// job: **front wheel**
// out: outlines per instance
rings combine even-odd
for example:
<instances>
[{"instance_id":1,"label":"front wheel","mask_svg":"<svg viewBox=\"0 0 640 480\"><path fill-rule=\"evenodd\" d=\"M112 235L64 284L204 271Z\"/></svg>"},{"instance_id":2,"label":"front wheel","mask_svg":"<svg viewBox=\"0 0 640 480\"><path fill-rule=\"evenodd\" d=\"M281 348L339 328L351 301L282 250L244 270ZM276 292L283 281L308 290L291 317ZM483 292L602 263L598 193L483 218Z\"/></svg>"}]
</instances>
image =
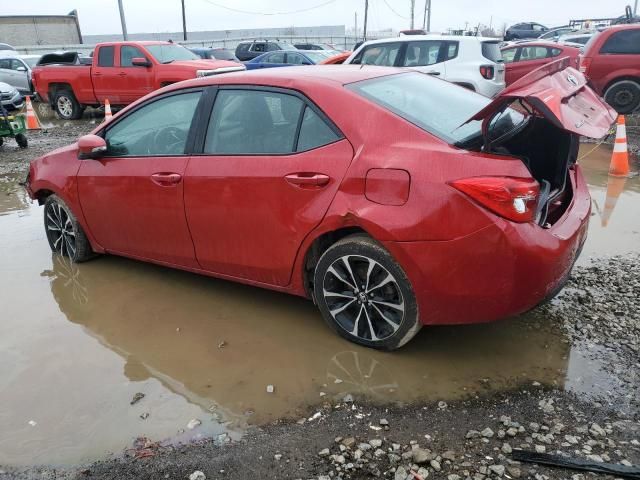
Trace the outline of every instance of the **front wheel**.
<instances>
[{"instance_id":1,"label":"front wheel","mask_svg":"<svg viewBox=\"0 0 640 480\"><path fill-rule=\"evenodd\" d=\"M640 106L640 84L631 80L622 80L611 85L604 94L605 101L619 113L624 114L632 113L635 110Z\"/></svg>"},{"instance_id":2,"label":"front wheel","mask_svg":"<svg viewBox=\"0 0 640 480\"><path fill-rule=\"evenodd\" d=\"M387 350L393 350L401 347L414 337L421 327L416 300L408 278L400 266L384 248L368 236L355 235L346 237L332 245L321 257L316 267L314 277L314 296L324 319L331 328L344 338L365 346Z\"/></svg>"},{"instance_id":3,"label":"front wheel","mask_svg":"<svg viewBox=\"0 0 640 480\"><path fill-rule=\"evenodd\" d=\"M68 257L75 262L82 262L90 259L94 255L85 233L75 217L64 201L55 195L51 195L46 199L44 210L44 225L47 238L52 251L64 256Z\"/></svg>"}]
</instances>

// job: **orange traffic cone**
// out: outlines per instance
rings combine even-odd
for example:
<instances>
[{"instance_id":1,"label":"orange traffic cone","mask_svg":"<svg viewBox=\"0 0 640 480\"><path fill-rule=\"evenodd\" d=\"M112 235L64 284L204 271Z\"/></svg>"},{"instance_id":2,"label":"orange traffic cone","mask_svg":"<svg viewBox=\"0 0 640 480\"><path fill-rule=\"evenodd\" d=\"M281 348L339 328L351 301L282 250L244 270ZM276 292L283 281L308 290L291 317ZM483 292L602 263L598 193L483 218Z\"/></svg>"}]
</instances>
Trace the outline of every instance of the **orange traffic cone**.
<instances>
[{"instance_id":1,"label":"orange traffic cone","mask_svg":"<svg viewBox=\"0 0 640 480\"><path fill-rule=\"evenodd\" d=\"M29 96L26 96L26 110L27 130L37 130L42 128L35 112Z\"/></svg>"},{"instance_id":2,"label":"orange traffic cone","mask_svg":"<svg viewBox=\"0 0 640 480\"><path fill-rule=\"evenodd\" d=\"M608 180L607 184L606 201L605 199L604 209L601 215L601 223L602 227L607 227L610 217L614 210L619 197L624 190L625 184L628 178L620 176L611 176Z\"/></svg>"},{"instance_id":3,"label":"orange traffic cone","mask_svg":"<svg viewBox=\"0 0 640 480\"><path fill-rule=\"evenodd\" d=\"M112 117L112 113L109 100L107 99L105 99L105 115L104 119L105 121L109 121Z\"/></svg>"},{"instance_id":4,"label":"orange traffic cone","mask_svg":"<svg viewBox=\"0 0 640 480\"><path fill-rule=\"evenodd\" d=\"M629 158L628 154L626 132L625 119L623 115L618 115L615 143L610 166L609 175L618 176L626 176L630 173L629 164Z\"/></svg>"}]
</instances>

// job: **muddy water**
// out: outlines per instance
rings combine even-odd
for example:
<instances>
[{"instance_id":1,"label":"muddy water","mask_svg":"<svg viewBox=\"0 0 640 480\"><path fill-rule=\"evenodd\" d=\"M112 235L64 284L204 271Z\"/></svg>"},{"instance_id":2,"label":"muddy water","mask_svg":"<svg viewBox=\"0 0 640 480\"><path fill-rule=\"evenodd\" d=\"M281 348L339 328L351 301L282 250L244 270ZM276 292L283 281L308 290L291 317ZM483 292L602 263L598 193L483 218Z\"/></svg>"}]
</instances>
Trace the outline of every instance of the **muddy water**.
<instances>
[{"instance_id":1,"label":"muddy water","mask_svg":"<svg viewBox=\"0 0 640 480\"><path fill-rule=\"evenodd\" d=\"M259 424L283 417L299 418L325 399L340 400L346 393L377 403L423 400L450 400L480 393L516 388L533 382L587 393L602 394L616 387L598 363L576 349L550 321L530 315L489 325L424 329L406 348L393 354L356 347L328 331L310 301L114 257L105 257L75 266L50 253L42 226L42 208L31 204L11 180L0 185L0 465L74 464L121 452L139 435L156 440L183 440L226 432L237 438L249 424ZM605 228L595 207L590 236L584 251L588 254L619 253L637 249L640 226L640 185L637 178L627 180ZM598 150L583 161L596 203L607 194L606 150ZM146 396L132 407L129 402L138 391ZM186 426L194 418L203 424L190 431ZM274 385L275 393L267 393L266 385Z\"/></svg>"}]
</instances>

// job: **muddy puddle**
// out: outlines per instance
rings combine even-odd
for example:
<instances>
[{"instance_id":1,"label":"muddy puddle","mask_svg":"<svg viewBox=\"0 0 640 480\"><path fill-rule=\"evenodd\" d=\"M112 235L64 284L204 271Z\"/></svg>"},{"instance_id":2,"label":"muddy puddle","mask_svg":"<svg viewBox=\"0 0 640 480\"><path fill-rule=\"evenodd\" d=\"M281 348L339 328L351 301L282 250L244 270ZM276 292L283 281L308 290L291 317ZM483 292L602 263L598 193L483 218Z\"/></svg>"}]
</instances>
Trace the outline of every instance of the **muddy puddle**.
<instances>
[{"instance_id":1,"label":"muddy puddle","mask_svg":"<svg viewBox=\"0 0 640 480\"><path fill-rule=\"evenodd\" d=\"M555 324L534 314L489 325L424 329L407 347L396 353L377 352L345 342L329 331L310 302L294 297L114 257L105 257L76 266L50 253L42 225L42 208L31 204L12 179L3 178L0 191L0 465L76 464L123 452L140 435L155 440L183 441L226 433L237 439L249 425L260 424L284 417L301 418L325 400L341 400L346 394L375 403L404 403L419 400L451 400L482 393L513 389L534 383L602 396L617 388L599 361L571 344ZM640 180L628 178L606 218L607 166L609 153L603 147L582 160L594 198L594 212L584 257L637 251L640 232ZM129 404L137 392L146 395L134 405ZM202 422L195 429L186 427L193 418ZM267 385L274 385L274 393L267 393Z\"/></svg>"}]
</instances>

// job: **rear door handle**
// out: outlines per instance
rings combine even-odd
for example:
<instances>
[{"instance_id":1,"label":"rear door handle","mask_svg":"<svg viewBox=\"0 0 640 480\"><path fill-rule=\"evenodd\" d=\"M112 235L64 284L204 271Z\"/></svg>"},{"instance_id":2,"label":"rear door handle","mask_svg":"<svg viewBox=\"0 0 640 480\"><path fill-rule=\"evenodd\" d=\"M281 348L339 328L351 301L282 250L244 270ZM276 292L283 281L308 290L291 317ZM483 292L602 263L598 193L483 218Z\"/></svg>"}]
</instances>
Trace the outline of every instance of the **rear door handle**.
<instances>
[{"instance_id":1,"label":"rear door handle","mask_svg":"<svg viewBox=\"0 0 640 480\"><path fill-rule=\"evenodd\" d=\"M301 186L314 186L318 187L323 186L328 184L330 180L330 177L324 174L314 173L294 173L285 176L286 181L294 185Z\"/></svg>"},{"instance_id":2,"label":"rear door handle","mask_svg":"<svg viewBox=\"0 0 640 480\"><path fill-rule=\"evenodd\" d=\"M152 181L157 184L164 187L174 186L180 183L182 176L177 173L155 173L151 175Z\"/></svg>"}]
</instances>

